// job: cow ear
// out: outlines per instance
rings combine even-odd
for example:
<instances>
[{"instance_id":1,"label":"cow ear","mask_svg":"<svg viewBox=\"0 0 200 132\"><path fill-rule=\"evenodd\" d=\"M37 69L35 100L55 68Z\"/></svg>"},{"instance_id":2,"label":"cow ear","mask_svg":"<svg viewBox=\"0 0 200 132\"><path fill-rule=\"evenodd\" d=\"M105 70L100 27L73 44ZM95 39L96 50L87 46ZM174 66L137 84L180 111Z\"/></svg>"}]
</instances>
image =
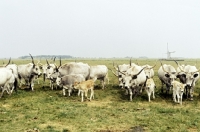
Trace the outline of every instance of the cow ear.
<instances>
[{"instance_id":1,"label":"cow ear","mask_svg":"<svg viewBox=\"0 0 200 132\"><path fill-rule=\"evenodd\" d=\"M137 75L135 75L131 77L133 78L131 79L136 79L137 77Z\"/></svg>"},{"instance_id":2,"label":"cow ear","mask_svg":"<svg viewBox=\"0 0 200 132\"><path fill-rule=\"evenodd\" d=\"M193 75L194 78L198 77L198 74L197 73Z\"/></svg>"},{"instance_id":3,"label":"cow ear","mask_svg":"<svg viewBox=\"0 0 200 132\"><path fill-rule=\"evenodd\" d=\"M165 77L169 78L170 77L169 74L165 74Z\"/></svg>"},{"instance_id":4,"label":"cow ear","mask_svg":"<svg viewBox=\"0 0 200 132\"><path fill-rule=\"evenodd\" d=\"M33 68L35 68L35 64L33 64Z\"/></svg>"},{"instance_id":5,"label":"cow ear","mask_svg":"<svg viewBox=\"0 0 200 132\"><path fill-rule=\"evenodd\" d=\"M180 78L180 75L177 75L176 78Z\"/></svg>"}]
</instances>

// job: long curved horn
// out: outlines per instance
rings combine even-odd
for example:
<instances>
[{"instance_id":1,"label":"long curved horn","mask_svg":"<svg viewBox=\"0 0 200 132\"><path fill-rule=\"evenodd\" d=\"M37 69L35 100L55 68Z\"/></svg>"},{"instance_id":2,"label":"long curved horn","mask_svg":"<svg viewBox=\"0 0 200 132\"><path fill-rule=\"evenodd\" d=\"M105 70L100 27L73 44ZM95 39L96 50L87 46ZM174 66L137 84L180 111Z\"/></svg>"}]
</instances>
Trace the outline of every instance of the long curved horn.
<instances>
[{"instance_id":1,"label":"long curved horn","mask_svg":"<svg viewBox=\"0 0 200 132\"><path fill-rule=\"evenodd\" d=\"M169 74L170 73L166 71L163 66L162 62L160 61L163 71Z\"/></svg>"},{"instance_id":2,"label":"long curved horn","mask_svg":"<svg viewBox=\"0 0 200 132\"><path fill-rule=\"evenodd\" d=\"M11 58L10 58L8 63L7 63L5 67L9 65L11 60Z\"/></svg>"},{"instance_id":3,"label":"long curved horn","mask_svg":"<svg viewBox=\"0 0 200 132\"><path fill-rule=\"evenodd\" d=\"M138 61L137 60L136 58L136 64L139 65Z\"/></svg>"},{"instance_id":4,"label":"long curved horn","mask_svg":"<svg viewBox=\"0 0 200 132\"><path fill-rule=\"evenodd\" d=\"M175 60L174 60L178 67L182 72L186 72L182 69L184 68Z\"/></svg>"},{"instance_id":5,"label":"long curved horn","mask_svg":"<svg viewBox=\"0 0 200 132\"><path fill-rule=\"evenodd\" d=\"M141 69L137 74L131 76L136 76L140 74L146 67L145 67Z\"/></svg>"},{"instance_id":6,"label":"long curved horn","mask_svg":"<svg viewBox=\"0 0 200 132\"><path fill-rule=\"evenodd\" d=\"M150 67L150 69L152 69L157 65L155 64L154 66Z\"/></svg>"},{"instance_id":7,"label":"long curved horn","mask_svg":"<svg viewBox=\"0 0 200 132\"><path fill-rule=\"evenodd\" d=\"M113 61L113 66L115 69L116 71L117 69L117 68L114 64L114 63Z\"/></svg>"},{"instance_id":8,"label":"long curved horn","mask_svg":"<svg viewBox=\"0 0 200 132\"><path fill-rule=\"evenodd\" d=\"M48 67L49 65L49 63L47 59L46 60Z\"/></svg>"},{"instance_id":9,"label":"long curved horn","mask_svg":"<svg viewBox=\"0 0 200 132\"><path fill-rule=\"evenodd\" d=\"M40 63L40 61L38 59L37 65L41 64Z\"/></svg>"},{"instance_id":10,"label":"long curved horn","mask_svg":"<svg viewBox=\"0 0 200 132\"><path fill-rule=\"evenodd\" d=\"M151 69L152 69L156 66L157 62L157 60L155 64L155 65L150 68Z\"/></svg>"},{"instance_id":11,"label":"long curved horn","mask_svg":"<svg viewBox=\"0 0 200 132\"><path fill-rule=\"evenodd\" d=\"M56 56L55 58L54 56L53 63L55 63Z\"/></svg>"},{"instance_id":12,"label":"long curved horn","mask_svg":"<svg viewBox=\"0 0 200 132\"><path fill-rule=\"evenodd\" d=\"M108 68L110 70L111 70L114 75L118 77L118 75L116 75L116 74L112 69Z\"/></svg>"},{"instance_id":13,"label":"long curved horn","mask_svg":"<svg viewBox=\"0 0 200 132\"><path fill-rule=\"evenodd\" d=\"M34 60L31 54L29 53L30 56L32 60L32 62L35 66Z\"/></svg>"},{"instance_id":14,"label":"long curved horn","mask_svg":"<svg viewBox=\"0 0 200 132\"><path fill-rule=\"evenodd\" d=\"M58 67L58 69L61 65L61 56L60 58L60 63Z\"/></svg>"}]
</instances>

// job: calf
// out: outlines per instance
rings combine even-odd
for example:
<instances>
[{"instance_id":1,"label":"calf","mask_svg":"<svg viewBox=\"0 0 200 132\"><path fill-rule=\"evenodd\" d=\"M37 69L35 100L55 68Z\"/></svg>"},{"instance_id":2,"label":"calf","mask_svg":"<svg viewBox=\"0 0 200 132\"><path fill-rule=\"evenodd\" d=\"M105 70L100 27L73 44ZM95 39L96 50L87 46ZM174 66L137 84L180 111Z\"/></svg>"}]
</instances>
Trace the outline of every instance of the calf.
<instances>
[{"instance_id":1,"label":"calf","mask_svg":"<svg viewBox=\"0 0 200 132\"><path fill-rule=\"evenodd\" d=\"M72 91L74 82L80 82L85 81L85 77L81 74L69 74L71 75L66 75L62 77L58 76L56 80L56 84L59 86L63 87L63 94L65 97L65 90L68 89L68 93L69 97Z\"/></svg>"},{"instance_id":2,"label":"calf","mask_svg":"<svg viewBox=\"0 0 200 132\"><path fill-rule=\"evenodd\" d=\"M83 102L83 97L85 92L85 97L87 97L87 94L88 90L91 90L90 100L91 102L92 97L94 100L94 89L93 91L94 87L94 80L91 79L86 81L80 82L76 82L74 83L74 87L75 89L79 89L81 93L82 98L81 102Z\"/></svg>"},{"instance_id":3,"label":"calf","mask_svg":"<svg viewBox=\"0 0 200 132\"><path fill-rule=\"evenodd\" d=\"M183 84L179 82L174 80L172 83L173 91L173 98L174 102L176 102L181 104L182 106L182 98L184 91L184 87L185 89L186 84ZM176 99L177 96L177 100ZM180 102L179 101L180 98ZM178 100L178 102L176 101Z\"/></svg>"},{"instance_id":4,"label":"calf","mask_svg":"<svg viewBox=\"0 0 200 132\"><path fill-rule=\"evenodd\" d=\"M155 98L154 91L156 86L155 85L154 80L152 78L148 78L150 79L147 79L146 84L145 90L146 90L148 96L148 100L150 103L150 97L152 92L153 98L154 100Z\"/></svg>"}]
</instances>

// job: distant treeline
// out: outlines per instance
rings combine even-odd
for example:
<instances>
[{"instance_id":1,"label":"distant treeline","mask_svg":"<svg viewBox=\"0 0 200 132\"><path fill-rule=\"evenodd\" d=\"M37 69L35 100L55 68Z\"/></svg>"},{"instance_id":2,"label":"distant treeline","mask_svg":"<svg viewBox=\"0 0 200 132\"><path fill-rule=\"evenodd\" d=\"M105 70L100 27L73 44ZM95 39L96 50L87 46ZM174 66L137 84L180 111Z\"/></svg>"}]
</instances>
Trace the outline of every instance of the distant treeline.
<instances>
[{"instance_id":1,"label":"distant treeline","mask_svg":"<svg viewBox=\"0 0 200 132\"><path fill-rule=\"evenodd\" d=\"M51 59L55 57L58 58L64 59L73 58L72 56L68 55L36 55L38 56L33 56L33 58L42 59ZM29 56L23 56L19 57L19 59L31 59L31 57Z\"/></svg>"}]
</instances>

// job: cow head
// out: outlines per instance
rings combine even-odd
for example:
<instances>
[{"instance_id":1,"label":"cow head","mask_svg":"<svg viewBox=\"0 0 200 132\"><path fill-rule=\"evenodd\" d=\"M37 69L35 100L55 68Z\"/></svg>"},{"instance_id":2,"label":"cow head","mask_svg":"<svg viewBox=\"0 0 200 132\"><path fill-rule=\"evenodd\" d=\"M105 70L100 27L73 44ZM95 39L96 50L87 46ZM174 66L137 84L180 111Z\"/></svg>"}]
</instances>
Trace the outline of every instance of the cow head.
<instances>
[{"instance_id":1,"label":"cow head","mask_svg":"<svg viewBox=\"0 0 200 132\"><path fill-rule=\"evenodd\" d=\"M132 87L136 87L135 86L139 85L136 80L138 77L138 75L147 67L142 68L139 72L135 72L134 70L135 66L130 68L129 68L126 73L124 79L124 86L127 90L128 89Z\"/></svg>"},{"instance_id":2,"label":"cow head","mask_svg":"<svg viewBox=\"0 0 200 132\"><path fill-rule=\"evenodd\" d=\"M111 70L113 74L117 77L118 77L119 86L120 88L124 88L124 83L125 85L124 79L126 72L127 69L130 68L130 65L125 64L121 65L119 65L115 66L113 61L113 67L115 68L116 72L115 72L111 69L109 67L109 70Z\"/></svg>"},{"instance_id":3,"label":"cow head","mask_svg":"<svg viewBox=\"0 0 200 132\"><path fill-rule=\"evenodd\" d=\"M178 66L177 70L178 70L180 71L178 75L177 76L180 80L182 83L186 84L186 86L190 88L190 87L194 86L196 81L199 77L199 73L200 69L197 70L196 66L186 65L187 66L183 65L179 65L179 64L177 61L176 63Z\"/></svg>"},{"instance_id":4,"label":"cow head","mask_svg":"<svg viewBox=\"0 0 200 132\"><path fill-rule=\"evenodd\" d=\"M165 83L169 86L171 86L171 83L177 78L177 74L176 71L173 66L169 65L168 65L167 69L168 68L167 70L165 66L163 66L162 62L160 62L161 64L162 70L164 71L164 75L166 79L166 82Z\"/></svg>"},{"instance_id":5,"label":"cow head","mask_svg":"<svg viewBox=\"0 0 200 132\"><path fill-rule=\"evenodd\" d=\"M186 72L183 74L181 75L185 77L186 81L185 85L186 83L186 86L190 87L194 86L195 80L197 80L199 77L199 72L198 71L194 72Z\"/></svg>"},{"instance_id":6,"label":"cow head","mask_svg":"<svg viewBox=\"0 0 200 132\"><path fill-rule=\"evenodd\" d=\"M46 59L47 64L46 71L46 76L49 80L51 78L52 74L56 73L58 70L57 66L53 63L54 64L49 64L49 63ZM55 76L55 78L56 78L56 77Z\"/></svg>"}]
</instances>

